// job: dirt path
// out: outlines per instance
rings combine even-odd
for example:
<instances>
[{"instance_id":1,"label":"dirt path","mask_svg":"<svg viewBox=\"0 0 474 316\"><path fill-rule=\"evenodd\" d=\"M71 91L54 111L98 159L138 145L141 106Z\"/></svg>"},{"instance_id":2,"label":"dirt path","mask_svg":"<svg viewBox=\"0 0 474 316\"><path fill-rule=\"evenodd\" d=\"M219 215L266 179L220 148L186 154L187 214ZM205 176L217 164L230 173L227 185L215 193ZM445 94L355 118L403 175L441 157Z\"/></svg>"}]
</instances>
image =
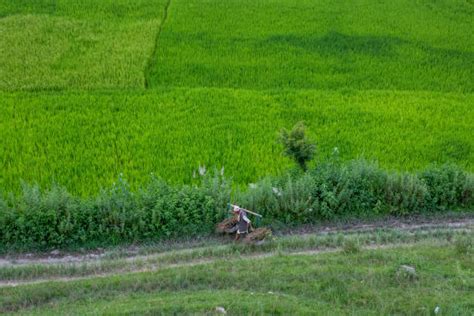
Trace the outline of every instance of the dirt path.
<instances>
[{"instance_id":1,"label":"dirt path","mask_svg":"<svg viewBox=\"0 0 474 316\"><path fill-rule=\"evenodd\" d=\"M106 256L107 252L98 253L97 251L83 255L71 255L65 256L36 258L27 256L22 258L6 258L0 259L0 269L19 268L31 269L52 267L56 269L81 268L82 265L108 264L117 260L122 260L123 266L113 268L109 271L92 269L87 275L71 276L56 275L44 276L39 275L30 279L9 279L0 280L0 287L11 287L49 282L67 282L107 277L119 274L130 274L144 272L151 272L165 269L194 266L211 263L229 258L225 255L209 258L191 258L185 260L187 253L204 251L211 249L215 250L220 247L225 248L229 245L214 245L202 247L193 247L185 249L166 251L144 255L133 255L116 259ZM450 230L458 232L464 231L472 233L474 228L474 219L469 218L460 221L402 224L398 223L389 225L354 225L349 228L345 227L340 229L330 228L321 229L314 233L307 232L296 234L289 234L285 236L297 235L303 238L313 236L321 236L340 233L348 234L355 233L370 233L379 229L389 229L395 231L423 231L427 232L434 229ZM340 248L333 248L314 249L297 251L284 251L284 255L313 255L338 251ZM271 257L282 253L273 251L272 252L241 255L240 258L244 260L253 260ZM409 246L411 243L394 243L365 246L363 249L373 249ZM161 263L159 258L172 255L182 256L181 262L167 262L166 258ZM139 262L146 263L140 265Z\"/></svg>"},{"instance_id":2,"label":"dirt path","mask_svg":"<svg viewBox=\"0 0 474 316\"><path fill-rule=\"evenodd\" d=\"M114 271L106 273L94 274L85 276L71 277L55 277L31 280L19 281L0 281L0 287L14 287L19 286L45 283L50 282L69 282L99 278L104 278L119 274L134 274L146 272L154 272L160 270L184 267L189 267L214 263L214 262L225 259L223 258L211 258L207 259L199 259L186 262L161 265L159 267L155 266L133 270L130 270L124 273L119 271ZM302 256L323 254L324 253L333 253L341 250L341 248L329 248L327 249L317 249L291 252L284 252L283 255ZM413 245L413 243L394 243L396 244L375 245L367 246L360 248L365 250L384 249L403 247L409 247ZM264 253L241 256L238 258L241 260L259 260L283 254L278 252L270 252L268 253Z\"/></svg>"},{"instance_id":3,"label":"dirt path","mask_svg":"<svg viewBox=\"0 0 474 316\"><path fill-rule=\"evenodd\" d=\"M372 231L379 229L397 229L403 231L407 231L421 229L452 228L458 228L472 226L474 225L474 217L464 217L466 218L452 219L434 219L430 220L424 219L415 219L412 221L400 219L389 219L386 221L377 221L373 223L366 224L362 223L358 224L354 224L338 225L322 227L302 227L285 233L285 235L294 235L317 234L340 233L338 232L346 233Z\"/></svg>"},{"instance_id":4,"label":"dirt path","mask_svg":"<svg viewBox=\"0 0 474 316\"><path fill-rule=\"evenodd\" d=\"M400 220L391 220L387 222L378 222L371 224L346 225L339 226L305 227L285 232L280 236L289 236L296 235L300 236L319 235L325 235L339 233L349 234L374 231L380 229L394 229L404 231L438 229L443 228L456 230L465 228L474 227L474 218L465 218L453 220L437 220L411 223ZM99 262L102 260L110 259L111 250L98 249L87 253L63 253L57 250L49 253L41 254L25 254L4 256L0 256L0 268L24 265L76 264ZM162 255L165 255L171 251L175 253L183 253L191 251L206 250L204 249L219 247L218 245L205 245L198 247L191 247L187 249L164 251L156 252L145 255L138 255L139 251L139 247L131 247L125 250L126 255L118 257L127 260L145 260L153 256L157 258Z\"/></svg>"}]
</instances>

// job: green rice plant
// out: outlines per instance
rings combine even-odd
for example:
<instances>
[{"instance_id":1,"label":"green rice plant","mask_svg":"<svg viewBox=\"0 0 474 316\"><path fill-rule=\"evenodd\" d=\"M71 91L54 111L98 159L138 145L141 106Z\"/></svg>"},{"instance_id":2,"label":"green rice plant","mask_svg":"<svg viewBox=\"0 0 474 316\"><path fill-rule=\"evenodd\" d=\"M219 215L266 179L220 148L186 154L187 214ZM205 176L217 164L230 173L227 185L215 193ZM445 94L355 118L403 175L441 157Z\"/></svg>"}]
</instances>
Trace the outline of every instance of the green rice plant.
<instances>
[{"instance_id":1,"label":"green rice plant","mask_svg":"<svg viewBox=\"0 0 474 316\"><path fill-rule=\"evenodd\" d=\"M405 0L392 2L388 1L360 0L356 3L348 1L276 0L231 0L227 1L173 0L169 12L169 19L164 25L155 57L155 67L150 74L151 86L210 87L219 87L253 89L299 89L384 90L453 91L472 92L474 41L470 35L474 13L472 3L460 0L430 2Z\"/></svg>"},{"instance_id":2,"label":"green rice plant","mask_svg":"<svg viewBox=\"0 0 474 316\"><path fill-rule=\"evenodd\" d=\"M199 89L173 89L142 93L126 91L118 93L0 93L0 162L2 169L0 176L0 189L20 193L22 180L49 188L53 182L64 186L72 193L84 196L94 195L102 188L110 187L121 172L128 181L131 188L136 189L145 183L151 174L176 184L198 182L200 165L221 169L241 187L267 176L279 174L291 167L291 161L280 154L280 148L276 142L277 131L282 127L289 127L304 117L310 138L318 142L319 154L314 163L326 160L337 146L341 161L362 157L377 160L385 170L421 170L431 163L452 162L467 170L473 171L474 152L468 149L474 145L470 126L474 125L473 95L402 92L356 92L349 94L340 92L304 91L259 92L239 90ZM466 149L454 156L445 151L446 143Z\"/></svg>"},{"instance_id":3,"label":"green rice plant","mask_svg":"<svg viewBox=\"0 0 474 316\"><path fill-rule=\"evenodd\" d=\"M156 37L162 19L166 1L162 0L103 0L99 1L51 0L23 1L5 0L0 3L0 90L36 90L91 89L143 89L145 82L144 73L154 49Z\"/></svg>"}]
</instances>

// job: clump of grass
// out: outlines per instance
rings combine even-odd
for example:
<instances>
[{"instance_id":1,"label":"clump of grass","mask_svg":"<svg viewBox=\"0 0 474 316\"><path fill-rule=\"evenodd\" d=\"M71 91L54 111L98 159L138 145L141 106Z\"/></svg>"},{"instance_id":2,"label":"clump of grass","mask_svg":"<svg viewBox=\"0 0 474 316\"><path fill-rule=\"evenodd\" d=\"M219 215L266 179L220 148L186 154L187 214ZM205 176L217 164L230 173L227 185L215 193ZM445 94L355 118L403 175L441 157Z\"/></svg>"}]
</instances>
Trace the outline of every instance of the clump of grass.
<instances>
[{"instance_id":1,"label":"clump of grass","mask_svg":"<svg viewBox=\"0 0 474 316\"><path fill-rule=\"evenodd\" d=\"M459 254L467 254L474 253L474 238L471 237L473 236L461 236L457 238L456 239L454 243L456 252Z\"/></svg>"},{"instance_id":2,"label":"clump of grass","mask_svg":"<svg viewBox=\"0 0 474 316\"><path fill-rule=\"evenodd\" d=\"M361 250L361 246L359 240L351 238L352 239L347 239L343 242L343 246L342 248L344 253L350 254L354 254L360 252Z\"/></svg>"}]
</instances>

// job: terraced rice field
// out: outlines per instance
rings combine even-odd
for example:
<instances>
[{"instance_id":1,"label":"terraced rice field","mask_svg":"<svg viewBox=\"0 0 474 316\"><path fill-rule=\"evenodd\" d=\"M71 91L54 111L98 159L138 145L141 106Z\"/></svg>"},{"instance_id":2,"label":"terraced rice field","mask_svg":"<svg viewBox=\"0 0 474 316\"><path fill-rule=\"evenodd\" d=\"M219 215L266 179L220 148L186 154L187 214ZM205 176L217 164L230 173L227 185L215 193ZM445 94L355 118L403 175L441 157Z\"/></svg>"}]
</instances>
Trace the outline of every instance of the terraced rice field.
<instances>
[{"instance_id":1,"label":"terraced rice field","mask_svg":"<svg viewBox=\"0 0 474 316\"><path fill-rule=\"evenodd\" d=\"M319 159L324 159L337 146L343 159L362 157L377 160L386 169L419 170L432 163L452 162L474 171L474 111L473 86L474 38L472 34L474 5L469 1L387 1L361 0L354 2L274 0L269 1L163 0L82 1L64 0L19 1L5 0L0 3L0 186L4 192L19 191L21 180L48 186L55 181L74 193L89 195L114 182L120 173L135 187L146 180L151 172L174 183L189 183L199 165L221 168L238 183L244 185L269 174L276 174L290 167L292 162L280 155L281 149L275 142L278 130L304 119L318 145Z\"/></svg>"}]
</instances>

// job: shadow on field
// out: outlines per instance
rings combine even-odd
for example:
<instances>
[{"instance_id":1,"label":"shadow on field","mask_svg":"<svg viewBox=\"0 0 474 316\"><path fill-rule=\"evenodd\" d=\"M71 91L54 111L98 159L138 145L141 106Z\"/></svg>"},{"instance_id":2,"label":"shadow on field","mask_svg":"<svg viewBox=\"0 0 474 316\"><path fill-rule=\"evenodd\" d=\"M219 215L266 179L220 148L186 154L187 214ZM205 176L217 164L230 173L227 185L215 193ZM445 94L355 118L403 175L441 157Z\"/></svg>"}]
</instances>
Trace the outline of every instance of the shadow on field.
<instances>
[{"instance_id":1,"label":"shadow on field","mask_svg":"<svg viewBox=\"0 0 474 316\"><path fill-rule=\"evenodd\" d=\"M337 32L330 32L321 37L302 36L294 35L275 35L267 38L260 42L261 46L274 45L291 46L303 49L312 53L317 53L324 56L335 56L341 57L350 54L355 54L366 55L372 57L389 58L403 54L404 51L416 50L421 51L424 56L428 57L428 61L437 61L447 59L451 62L455 60L466 66L474 61L474 53L451 49L436 48L423 43L405 40L397 37L383 36L370 36L348 35Z\"/></svg>"}]
</instances>

